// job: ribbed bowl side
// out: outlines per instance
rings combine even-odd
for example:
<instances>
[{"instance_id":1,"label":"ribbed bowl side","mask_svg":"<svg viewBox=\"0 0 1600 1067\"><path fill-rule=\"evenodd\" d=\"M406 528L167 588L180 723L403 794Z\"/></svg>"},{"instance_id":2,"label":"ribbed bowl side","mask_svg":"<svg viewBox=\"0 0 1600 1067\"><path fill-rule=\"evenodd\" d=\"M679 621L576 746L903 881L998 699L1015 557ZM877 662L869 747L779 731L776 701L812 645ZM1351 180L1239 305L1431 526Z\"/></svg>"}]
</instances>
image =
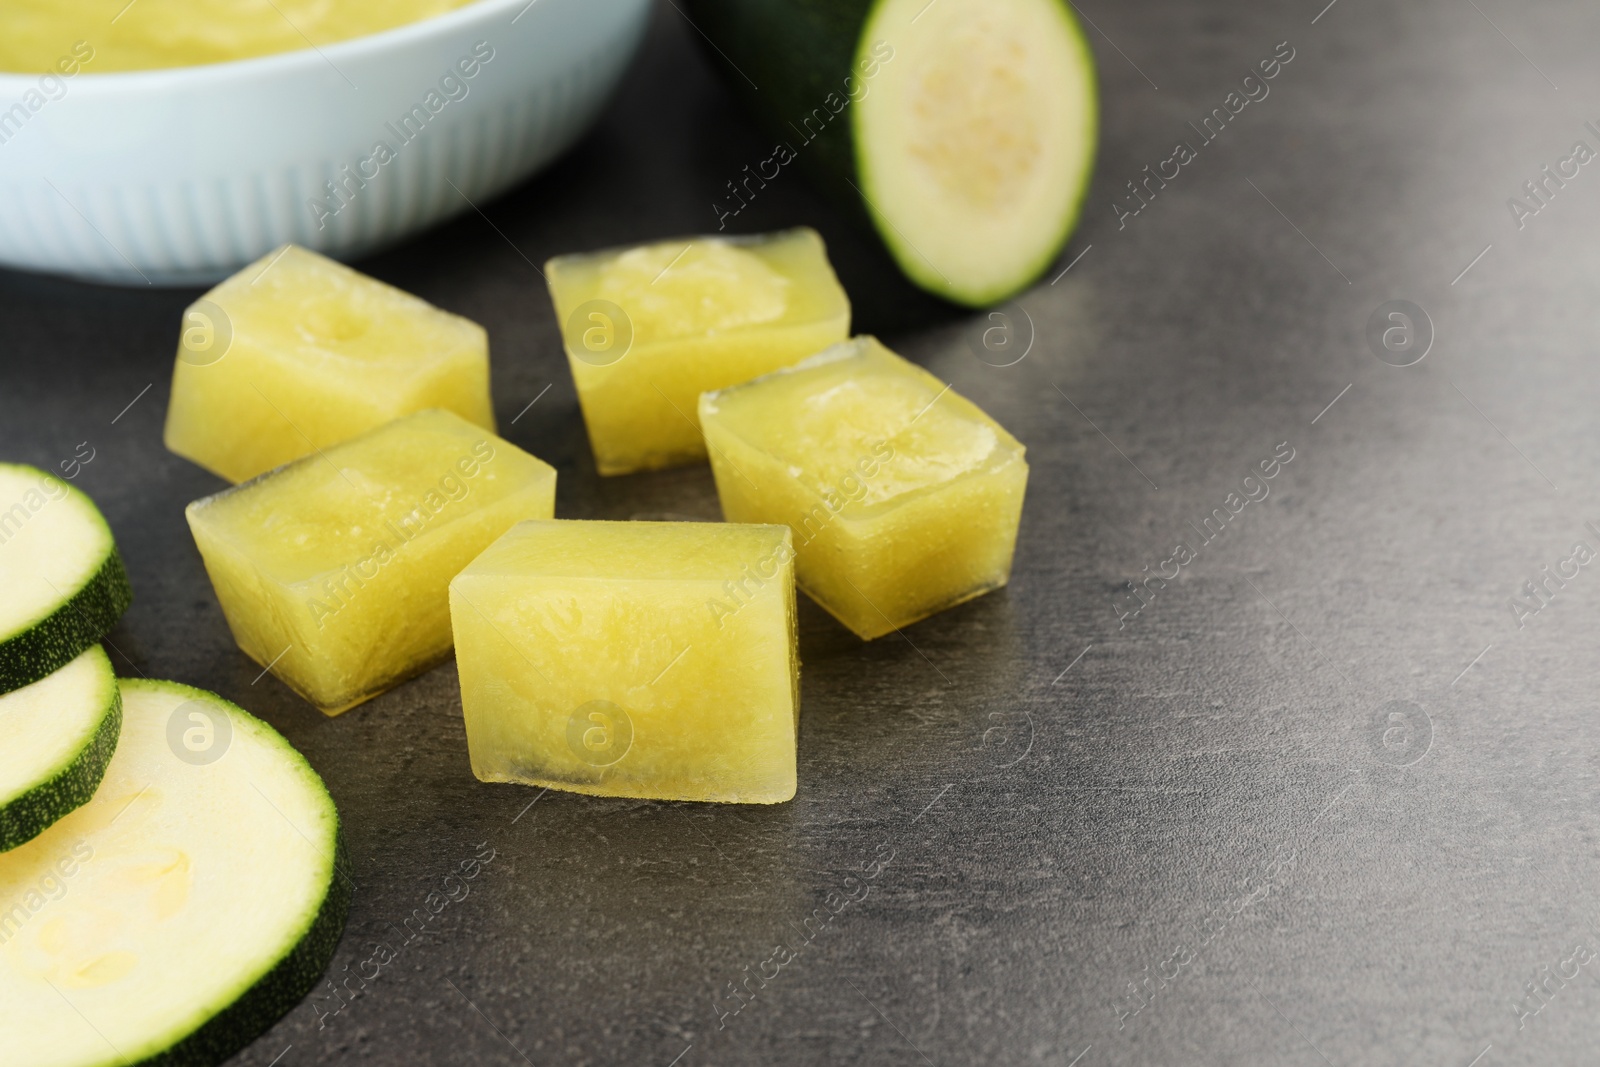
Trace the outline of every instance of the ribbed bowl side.
<instances>
[{"instance_id":1,"label":"ribbed bowl side","mask_svg":"<svg viewBox=\"0 0 1600 1067\"><path fill-rule=\"evenodd\" d=\"M122 284L202 284L222 277L287 241L345 258L360 255L482 204L543 167L573 143L597 117L637 47L649 10L647 0L539 0L509 33L505 23L521 6L486 0L473 8L501 9L499 22L457 28L447 41L414 36L391 51L377 46L341 61L332 47L329 57L388 106L335 87L318 89L325 99L352 101L346 109L308 107L303 84L314 75L332 83L326 69L249 71L221 89L209 115L178 78L132 83L146 108L166 108L201 129L224 120L230 90L246 103L261 138L231 130L215 139L234 145L202 158L207 175L178 161L170 124L147 122L149 129L107 153L80 131L115 122L116 98L71 100L71 91L56 108L76 140L28 128L0 148L0 264ZM496 55L459 103L446 104L411 141L400 141L381 117L404 114L473 37L497 40ZM347 170L380 139L396 148L392 159L356 187ZM342 178L350 194L343 202L330 196L326 183ZM284 83L283 104L273 111L273 81ZM319 219L310 201L338 207ZM202 77L218 68L194 68Z\"/></svg>"}]
</instances>

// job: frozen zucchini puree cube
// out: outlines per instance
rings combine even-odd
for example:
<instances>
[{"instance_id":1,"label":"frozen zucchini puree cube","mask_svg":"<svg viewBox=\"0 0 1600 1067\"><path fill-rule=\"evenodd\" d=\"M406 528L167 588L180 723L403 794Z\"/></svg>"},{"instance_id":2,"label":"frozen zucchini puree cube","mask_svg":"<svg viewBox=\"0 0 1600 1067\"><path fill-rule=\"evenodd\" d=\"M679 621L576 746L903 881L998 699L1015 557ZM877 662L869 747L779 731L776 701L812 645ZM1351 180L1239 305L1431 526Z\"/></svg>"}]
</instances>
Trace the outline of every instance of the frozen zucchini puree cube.
<instances>
[{"instance_id":1,"label":"frozen zucchini puree cube","mask_svg":"<svg viewBox=\"0 0 1600 1067\"><path fill-rule=\"evenodd\" d=\"M516 782L600 795L698 801L777 803L795 795L798 675L791 537L785 527L684 522L557 521L521 522L451 581L450 596L467 736L474 775L485 781Z\"/></svg>"},{"instance_id":2,"label":"frozen zucchini puree cube","mask_svg":"<svg viewBox=\"0 0 1600 1067\"><path fill-rule=\"evenodd\" d=\"M700 411L722 509L729 522L786 524L793 530L799 587L862 639L872 639L1004 585L1008 579L1028 473L1023 446L988 415L927 372L896 355L870 336L859 336L799 364L738 387L702 396Z\"/></svg>"},{"instance_id":3,"label":"frozen zucchini puree cube","mask_svg":"<svg viewBox=\"0 0 1600 1067\"><path fill-rule=\"evenodd\" d=\"M448 409L492 432L495 425L490 403L487 336L482 327L313 252L291 245L269 254L218 285L185 311L165 428L165 443L170 450L236 483L416 411L432 408Z\"/></svg>"},{"instance_id":4,"label":"frozen zucchini puree cube","mask_svg":"<svg viewBox=\"0 0 1600 1067\"><path fill-rule=\"evenodd\" d=\"M706 454L696 415L700 392L727 387L791 364L849 336L850 307L816 231L802 228L756 237L679 239L627 249L558 257L547 263L547 279L599 473L610 475L700 461Z\"/></svg>"},{"instance_id":5,"label":"frozen zucchini puree cube","mask_svg":"<svg viewBox=\"0 0 1600 1067\"><path fill-rule=\"evenodd\" d=\"M241 649L323 712L335 715L434 665L448 655L452 644L447 591L450 579L495 539L522 519L552 516L556 472L543 462L451 412L424 410L187 506L186 517L234 637Z\"/></svg>"}]
</instances>

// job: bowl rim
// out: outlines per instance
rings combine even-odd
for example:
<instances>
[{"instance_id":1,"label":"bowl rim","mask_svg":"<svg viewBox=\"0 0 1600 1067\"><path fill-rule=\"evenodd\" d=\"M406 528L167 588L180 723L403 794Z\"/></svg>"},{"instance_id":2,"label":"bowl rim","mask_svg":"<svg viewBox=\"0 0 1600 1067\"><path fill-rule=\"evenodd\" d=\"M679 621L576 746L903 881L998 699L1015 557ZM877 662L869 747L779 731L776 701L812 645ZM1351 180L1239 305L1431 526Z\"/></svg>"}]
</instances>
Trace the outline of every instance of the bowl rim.
<instances>
[{"instance_id":1,"label":"bowl rim","mask_svg":"<svg viewBox=\"0 0 1600 1067\"><path fill-rule=\"evenodd\" d=\"M257 76L271 77L314 66L332 66L343 80L344 76L334 61L341 59L357 60L419 40L444 35L474 23L485 22L514 8L519 12L511 18L513 23L539 6L549 7L562 0L473 0L447 12L322 46L311 45L287 51L204 64L122 71L96 72L81 70L70 78L68 85L92 87L101 92L165 87L170 84L218 81ZM0 71L0 103L37 85L49 72ZM595 0L580 0L581 7Z\"/></svg>"}]
</instances>

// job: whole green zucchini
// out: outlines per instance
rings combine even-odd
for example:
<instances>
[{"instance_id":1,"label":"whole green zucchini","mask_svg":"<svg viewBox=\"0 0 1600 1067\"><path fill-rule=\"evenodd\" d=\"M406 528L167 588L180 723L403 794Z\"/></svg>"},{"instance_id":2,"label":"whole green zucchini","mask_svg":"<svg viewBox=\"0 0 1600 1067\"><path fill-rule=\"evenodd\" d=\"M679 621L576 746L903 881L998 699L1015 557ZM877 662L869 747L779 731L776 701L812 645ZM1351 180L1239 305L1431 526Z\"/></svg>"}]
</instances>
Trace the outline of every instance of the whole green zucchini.
<instances>
[{"instance_id":1,"label":"whole green zucchini","mask_svg":"<svg viewBox=\"0 0 1600 1067\"><path fill-rule=\"evenodd\" d=\"M688 0L688 11L730 84L776 140L772 153L729 181L713 205L722 229L792 163L805 170L870 223L904 273L922 288L962 305L989 306L1018 293L1049 267L1074 228L1091 174L1097 134L1097 94L1092 54L1066 0Z\"/></svg>"}]
</instances>

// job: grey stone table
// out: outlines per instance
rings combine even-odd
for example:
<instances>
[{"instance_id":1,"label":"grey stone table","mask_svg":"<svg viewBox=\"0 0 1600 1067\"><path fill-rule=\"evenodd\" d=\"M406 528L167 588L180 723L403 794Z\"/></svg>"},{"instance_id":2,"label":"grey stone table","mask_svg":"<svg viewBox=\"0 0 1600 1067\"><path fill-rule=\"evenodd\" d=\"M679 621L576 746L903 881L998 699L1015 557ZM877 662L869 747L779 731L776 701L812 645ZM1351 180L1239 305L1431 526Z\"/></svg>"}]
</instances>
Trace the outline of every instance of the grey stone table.
<instances>
[{"instance_id":1,"label":"grey stone table","mask_svg":"<svg viewBox=\"0 0 1600 1067\"><path fill-rule=\"evenodd\" d=\"M121 539L138 599L113 636L121 668L212 687L277 724L323 774L346 817L357 893L334 976L364 974L379 942L397 954L343 1008L326 987L238 1057L237 1064L1055 1064L1442 1064L1579 1063L1600 1041L1600 900L1596 894L1600 569L1585 565L1599 524L1600 167L1578 162L1574 141L1600 150L1600 7L1572 2L1315 0L1226 4L1084 2L1103 78L1105 138L1085 221L1055 271L997 319L959 313L907 290L877 253L792 175L769 185L734 222L749 231L810 222L826 234L858 320L993 413L1029 446L1032 479L1010 588L868 645L805 603L799 796L777 809L621 802L477 783L468 771L455 670L449 664L337 719L324 719L234 650L183 521L182 505L220 485L159 443L178 315L193 292L113 290L18 275L0 275L0 455L52 466L87 441L95 456L81 476ZM733 108L678 12L663 5L639 63L598 129L554 169L499 201L361 266L490 328L498 417L509 438L559 467L558 514L575 517L716 516L706 468L604 480L595 475L536 263L551 254L714 228L713 199L767 145ZM492 852L492 863L437 911L445 879L463 859ZM1277 51L1293 53L1264 89L1243 76ZM977 343L994 326L1020 362Z\"/></svg>"}]
</instances>

